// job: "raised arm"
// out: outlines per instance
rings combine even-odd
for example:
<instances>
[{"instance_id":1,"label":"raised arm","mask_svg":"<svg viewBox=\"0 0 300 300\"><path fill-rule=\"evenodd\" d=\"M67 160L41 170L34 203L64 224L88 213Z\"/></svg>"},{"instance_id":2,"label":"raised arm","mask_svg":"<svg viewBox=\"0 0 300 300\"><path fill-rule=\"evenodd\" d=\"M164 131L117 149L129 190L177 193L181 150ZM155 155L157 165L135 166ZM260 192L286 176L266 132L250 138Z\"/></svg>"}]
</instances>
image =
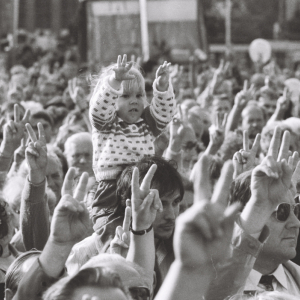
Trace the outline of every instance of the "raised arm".
<instances>
[{"instance_id":1,"label":"raised arm","mask_svg":"<svg viewBox=\"0 0 300 300\"><path fill-rule=\"evenodd\" d=\"M164 62L164 64L159 67L156 73L156 78L153 84L153 90L154 96L152 100L151 105L145 108L143 116L145 120L150 127L155 136L159 135L171 121L176 112L176 103L174 94L173 89L170 78L170 72L169 68L171 63Z\"/></svg>"},{"instance_id":2,"label":"raised arm","mask_svg":"<svg viewBox=\"0 0 300 300\"><path fill-rule=\"evenodd\" d=\"M285 112L287 111L290 103L290 98L291 94L288 90L287 86L284 90L283 94L277 101L276 108L274 113L268 121L268 123L273 123L271 122L279 121L283 120Z\"/></svg>"},{"instance_id":3,"label":"raised arm","mask_svg":"<svg viewBox=\"0 0 300 300\"><path fill-rule=\"evenodd\" d=\"M123 92L122 87L122 81L134 79L134 75L128 74L132 66L132 62L127 64L127 57L128 56L124 55L122 60L121 56L118 56L117 66L113 69L114 73L111 76L104 78L102 82L98 82L94 92L90 101L90 108L89 113L92 126L99 130L105 129L103 128L115 119L116 115L115 103L118 96L122 95Z\"/></svg>"},{"instance_id":4,"label":"raised arm","mask_svg":"<svg viewBox=\"0 0 300 300\"><path fill-rule=\"evenodd\" d=\"M46 171L48 159L47 156L47 150L44 129L41 123L38 123L39 138L37 138L30 124L26 124L26 128L30 137L31 141L28 145L25 151L26 161L28 165L29 171L22 194L20 216L21 229L25 248L27 251L34 248L39 250L43 249L48 238L50 225L49 222L49 211L47 201L45 198L46 176Z\"/></svg>"},{"instance_id":5,"label":"raised arm","mask_svg":"<svg viewBox=\"0 0 300 300\"><path fill-rule=\"evenodd\" d=\"M155 220L157 211L162 211L163 209L159 196L158 191L153 189L150 189L153 176L157 168L157 165L152 165L144 178L140 188L139 185L139 172L137 168L134 169L132 177L132 196L131 200L132 212L132 220L129 252L128 250L127 260L134 262L144 268L148 276L152 281L155 261L155 255L154 234L152 225Z\"/></svg>"},{"instance_id":6,"label":"raised arm","mask_svg":"<svg viewBox=\"0 0 300 300\"><path fill-rule=\"evenodd\" d=\"M86 173L82 174L73 197L72 189L74 185L75 169L70 168L66 176L62 190L62 197L59 203L55 209L51 225L51 230L50 235L45 247L38 260L29 270L21 280L16 294L13 299L16 300L36 300L40 299L41 295L47 288L44 283L56 281L64 271L66 261L74 244L82 240L86 235L89 225L89 213L82 202L87 188L88 174Z\"/></svg>"},{"instance_id":7,"label":"raised arm","mask_svg":"<svg viewBox=\"0 0 300 300\"><path fill-rule=\"evenodd\" d=\"M225 134L227 134L231 131L234 131L238 126L239 121L241 117L241 114L243 110L251 99L253 94L254 88L254 86L251 86L248 90L247 86L248 84L247 79L244 83L244 85L243 90L239 92L236 96L234 101L234 105L228 116L227 124L226 127Z\"/></svg>"}]
</instances>

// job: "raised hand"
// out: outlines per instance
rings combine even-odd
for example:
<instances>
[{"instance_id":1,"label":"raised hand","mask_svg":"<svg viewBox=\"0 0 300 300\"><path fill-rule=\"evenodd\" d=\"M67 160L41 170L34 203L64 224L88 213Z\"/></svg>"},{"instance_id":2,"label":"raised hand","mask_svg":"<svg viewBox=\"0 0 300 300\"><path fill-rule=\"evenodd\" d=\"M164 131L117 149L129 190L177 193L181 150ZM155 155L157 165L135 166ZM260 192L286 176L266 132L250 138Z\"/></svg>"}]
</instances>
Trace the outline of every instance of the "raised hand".
<instances>
[{"instance_id":1,"label":"raised hand","mask_svg":"<svg viewBox=\"0 0 300 300\"><path fill-rule=\"evenodd\" d=\"M54 211L53 218L51 224L51 232L50 237L52 241L58 244L68 245L72 245L84 239L89 231L90 222L89 221L89 214L83 202L86 192L88 180L88 173L83 173L73 194L74 181L76 173L74 168L70 168L67 173L62 188L62 197Z\"/></svg>"},{"instance_id":2,"label":"raised hand","mask_svg":"<svg viewBox=\"0 0 300 300\"><path fill-rule=\"evenodd\" d=\"M224 141L225 135L225 129L227 118L227 114L223 115L219 114L218 112L215 122L216 123L209 128L210 141L205 153L208 154L214 155L219 149L222 145Z\"/></svg>"},{"instance_id":3,"label":"raised hand","mask_svg":"<svg viewBox=\"0 0 300 300\"><path fill-rule=\"evenodd\" d=\"M248 132L246 129L243 133L243 149L235 153L233 157L234 175L233 177L235 178L242 173L252 169L253 168L255 163L255 159L259 149L261 136L260 134L257 134L254 142L250 151L249 140Z\"/></svg>"},{"instance_id":4,"label":"raised hand","mask_svg":"<svg viewBox=\"0 0 300 300\"><path fill-rule=\"evenodd\" d=\"M158 91L164 92L165 90L166 92L169 86L170 70L171 63L167 63L166 61L162 64L164 65L159 66L159 67L156 73L157 87Z\"/></svg>"},{"instance_id":5,"label":"raised hand","mask_svg":"<svg viewBox=\"0 0 300 300\"><path fill-rule=\"evenodd\" d=\"M133 64L133 62L131 62L127 63L127 56L128 55L124 54L122 59L121 55L118 56L117 63L117 65L114 69L113 67L114 75L114 79L117 81L121 82L125 80L131 80L135 78L135 76L130 74L129 73L130 70Z\"/></svg>"},{"instance_id":6,"label":"raised hand","mask_svg":"<svg viewBox=\"0 0 300 300\"><path fill-rule=\"evenodd\" d=\"M158 191L154 189L150 189L152 180L153 177L157 168L157 165L152 165L145 176L141 185L139 187L139 172L138 168L134 168L132 176L132 185L131 183L132 191L131 203L132 211L132 226L133 230L138 231L145 230L149 228L153 223L156 217L157 211L163 211L162 204L159 197Z\"/></svg>"},{"instance_id":7,"label":"raised hand","mask_svg":"<svg viewBox=\"0 0 300 300\"><path fill-rule=\"evenodd\" d=\"M248 82L249 81L245 80L243 90L238 93L237 94L234 101L234 104L238 107L242 109L244 108L251 99L253 99L254 87L254 85L251 85L249 89L247 88L248 84Z\"/></svg>"},{"instance_id":8,"label":"raised hand","mask_svg":"<svg viewBox=\"0 0 300 300\"><path fill-rule=\"evenodd\" d=\"M218 68L219 69L216 69L214 73L213 78L210 84L210 94L214 94L214 93L216 89L224 80L228 71L230 66L230 62L227 62L226 65L223 59L222 59Z\"/></svg>"},{"instance_id":9,"label":"raised hand","mask_svg":"<svg viewBox=\"0 0 300 300\"><path fill-rule=\"evenodd\" d=\"M127 206L125 210L125 214L123 222L123 226L118 226L116 229L116 233L114 239L111 241L110 246L110 253L114 254L118 254L125 258L126 258L128 251L130 243L130 230L129 232L131 221L131 207Z\"/></svg>"},{"instance_id":10,"label":"raised hand","mask_svg":"<svg viewBox=\"0 0 300 300\"><path fill-rule=\"evenodd\" d=\"M12 157L14 152L20 145L21 141L24 136L25 130L25 125L29 120L30 115L30 111L28 110L27 109L22 120L20 120L20 115L19 108L17 104L15 104L14 109L14 121L11 120L7 122L4 126L3 133L3 140L0 147L0 153L8 157L8 156Z\"/></svg>"},{"instance_id":11,"label":"raised hand","mask_svg":"<svg viewBox=\"0 0 300 300\"><path fill-rule=\"evenodd\" d=\"M196 166L197 170L194 180L194 205L190 208L177 219L174 237L174 248L175 256L186 268L195 268L211 262L215 264L220 262L226 259L226 255L229 251L229 247L233 231L233 227L236 214L241 207L237 204L228 207L228 197L232 179L233 169L232 163L229 161L224 164L219 181L216 186L213 195L209 175L209 167L210 163L208 155L203 154Z\"/></svg>"},{"instance_id":12,"label":"raised hand","mask_svg":"<svg viewBox=\"0 0 300 300\"><path fill-rule=\"evenodd\" d=\"M39 138L37 138L35 133L30 124L26 123L26 128L31 141L26 148L25 153L26 160L28 164L29 170L29 180L34 184L38 184L45 180L46 173L46 169L48 160L47 155L47 150L45 134L43 126L41 123L38 123L38 128Z\"/></svg>"},{"instance_id":13,"label":"raised hand","mask_svg":"<svg viewBox=\"0 0 300 300\"><path fill-rule=\"evenodd\" d=\"M256 205L266 209L268 212L272 212L276 208L278 204L282 202L291 186L291 180L293 172L293 168L289 166L287 161L289 155L290 135L289 131L285 131L281 143L281 129L276 126L267 155L259 165L252 171L251 188L252 195L256 200Z\"/></svg>"},{"instance_id":14,"label":"raised hand","mask_svg":"<svg viewBox=\"0 0 300 300\"><path fill-rule=\"evenodd\" d=\"M88 105L88 104L85 98L85 94L84 89L78 86L77 85L77 80L76 78L72 78L74 79L68 81L68 88L70 96L75 105L81 110L83 110L87 109Z\"/></svg>"},{"instance_id":15,"label":"raised hand","mask_svg":"<svg viewBox=\"0 0 300 300\"><path fill-rule=\"evenodd\" d=\"M283 94L277 101L277 109L281 111L282 112L286 112L289 106L291 95L291 91L290 93L287 87L285 87Z\"/></svg>"}]
</instances>

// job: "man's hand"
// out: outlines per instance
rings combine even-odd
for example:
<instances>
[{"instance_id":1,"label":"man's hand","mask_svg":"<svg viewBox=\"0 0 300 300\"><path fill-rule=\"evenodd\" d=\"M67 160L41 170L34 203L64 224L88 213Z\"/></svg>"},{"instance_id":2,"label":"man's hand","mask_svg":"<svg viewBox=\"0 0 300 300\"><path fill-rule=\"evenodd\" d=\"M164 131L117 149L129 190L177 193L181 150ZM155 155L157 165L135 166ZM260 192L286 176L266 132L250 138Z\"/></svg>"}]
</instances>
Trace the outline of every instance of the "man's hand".
<instances>
[{"instance_id":1,"label":"man's hand","mask_svg":"<svg viewBox=\"0 0 300 300\"><path fill-rule=\"evenodd\" d=\"M139 172L137 168L134 168L132 176L132 181L131 185L132 189L131 205L132 209L132 226L133 230L138 231L145 230L149 228L153 223L156 217L157 211L162 211L163 209L161 201L159 197L158 191L154 189L150 189L152 180L154 175L157 168L157 165L152 165L145 176L142 183L139 188ZM130 204L128 200L127 205Z\"/></svg>"},{"instance_id":2,"label":"man's hand","mask_svg":"<svg viewBox=\"0 0 300 300\"><path fill-rule=\"evenodd\" d=\"M248 102L252 99L253 99L254 85L251 85L249 89L247 88L248 82L249 81L245 80L243 90L238 93L237 94L234 101L234 105L241 109L241 110L245 108Z\"/></svg>"},{"instance_id":3,"label":"man's hand","mask_svg":"<svg viewBox=\"0 0 300 300\"><path fill-rule=\"evenodd\" d=\"M165 60L164 64L159 67L156 73L157 86L156 86L158 91L163 92L167 91L169 86L170 70L171 63L167 63Z\"/></svg>"},{"instance_id":4,"label":"man's hand","mask_svg":"<svg viewBox=\"0 0 300 300\"><path fill-rule=\"evenodd\" d=\"M73 196L72 192L74 183L75 173L76 173L74 168L70 168L65 178L62 189L62 197L54 211L51 227L51 231L50 238L52 242L62 245L73 245L85 238L88 232L90 222L89 221L89 214L83 202L86 192L88 180L88 173L83 173L76 188Z\"/></svg>"},{"instance_id":5,"label":"man's hand","mask_svg":"<svg viewBox=\"0 0 300 300\"><path fill-rule=\"evenodd\" d=\"M4 125L3 134L3 140L0 147L0 152L3 156L8 157L12 157L15 150L20 146L22 138L24 137L25 129L25 125L29 120L30 115L30 111L28 110L27 109L22 120L20 120L20 115L19 108L17 104L15 104L14 109L14 121L10 120L7 124Z\"/></svg>"},{"instance_id":6,"label":"man's hand","mask_svg":"<svg viewBox=\"0 0 300 300\"><path fill-rule=\"evenodd\" d=\"M211 197L211 185L209 177L209 166L210 164L208 156L204 154L197 164L197 174L200 176L195 176L194 184L195 188L194 205L190 208L177 219L176 224L174 238L174 250L176 259L187 268L196 268L211 263L216 264L225 260L228 253L232 235L234 222L237 213L241 206L237 204L228 207L228 198L230 187L232 181L233 167L231 162L226 162L222 170L221 175L214 192Z\"/></svg>"},{"instance_id":7,"label":"man's hand","mask_svg":"<svg viewBox=\"0 0 300 300\"><path fill-rule=\"evenodd\" d=\"M34 131L29 123L27 123L26 128L31 141L28 145L25 151L26 160L28 164L29 170L29 179L31 183L35 184L39 184L45 180L47 164L48 160L47 155L47 150L45 134L43 126L41 123L38 123L38 128L39 138L37 138Z\"/></svg>"},{"instance_id":8,"label":"man's hand","mask_svg":"<svg viewBox=\"0 0 300 300\"><path fill-rule=\"evenodd\" d=\"M114 254L118 254L125 258L126 258L130 244L130 230L129 232L131 221L131 207L127 206L125 210L125 214L123 222L123 226L118 226L116 229L116 233L114 239L111 241L110 246L110 253Z\"/></svg>"},{"instance_id":9,"label":"man's hand","mask_svg":"<svg viewBox=\"0 0 300 300\"><path fill-rule=\"evenodd\" d=\"M209 90L210 90L209 94L214 94L216 90L225 79L225 78L230 66L230 62L228 62L225 64L223 59L222 59L218 68L214 71L213 78L210 84Z\"/></svg>"},{"instance_id":10,"label":"man's hand","mask_svg":"<svg viewBox=\"0 0 300 300\"><path fill-rule=\"evenodd\" d=\"M253 168L255 163L255 159L260 145L261 134L257 134L251 150L250 151L249 143L249 139L248 132L246 129L243 133L243 149L235 153L233 157L234 175L233 177L235 178L239 175Z\"/></svg>"},{"instance_id":11,"label":"man's hand","mask_svg":"<svg viewBox=\"0 0 300 300\"><path fill-rule=\"evenodd\" d=\"M256 206L267 209L271 213L276 208L279 203L283 202L288 191L290 189L293 170L288 164L287 160L289 155L290 135L289 131L285 131L281 142L280 144L281 134L281 129L276 126L271 142L267 156L263 160L260 165L259 165L253 170L251 182L251 191L252 195L256 200Z\"/></svg>"},{"instance_id":12,"label":"man's hand","mask_svg":"<svg viewBox=\"0 0 300 300\"><path fill-rule=\"evenodd\" d=\"M210 141L208 146L205 152L209 155L215 155L222 145L224 141L225 135L225 129L227 118L227 114L225 114L222 119L222 116L219 112L215 121L215 123L209 129Z\"/></svg>"}]
</instances>

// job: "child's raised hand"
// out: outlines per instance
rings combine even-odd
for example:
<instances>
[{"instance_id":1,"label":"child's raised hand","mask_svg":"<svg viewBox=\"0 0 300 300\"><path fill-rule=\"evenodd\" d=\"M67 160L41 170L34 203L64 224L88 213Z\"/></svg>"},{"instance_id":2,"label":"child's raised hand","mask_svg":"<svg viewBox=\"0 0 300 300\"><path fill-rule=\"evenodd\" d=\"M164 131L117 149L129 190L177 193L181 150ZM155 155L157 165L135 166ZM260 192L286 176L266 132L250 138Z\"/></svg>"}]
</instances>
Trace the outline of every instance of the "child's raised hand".
<instances>
[{"instance_id":1,"label":"child's raised hand","mask_svg":"<svg viewBox=\"0 0 300 300\"><path fill-rule=\"evenodd\" d=\"M127 56L128 55L124 54L122 59L121 55L118 56L117 65L113 70L115 72L114 77L114 79L120 82L124 81L125 80L131 80L135 78L135 76L134 75L130 75L129 72L133 64L133 62L129 62L127 65Z\"/></svg>"},{"instance_id":2,"label":"child's raised hand","mask_svg":"<svg viewBox=\"0 0 300 300\"><path fill-rule=\"evenodd\" d=\"M170 69L171 63L167 63L165 60L164 64L159 67L156 73L157 85L157 90L161 92L166 92L169 86Z\"/></svg>"}]
</instances>

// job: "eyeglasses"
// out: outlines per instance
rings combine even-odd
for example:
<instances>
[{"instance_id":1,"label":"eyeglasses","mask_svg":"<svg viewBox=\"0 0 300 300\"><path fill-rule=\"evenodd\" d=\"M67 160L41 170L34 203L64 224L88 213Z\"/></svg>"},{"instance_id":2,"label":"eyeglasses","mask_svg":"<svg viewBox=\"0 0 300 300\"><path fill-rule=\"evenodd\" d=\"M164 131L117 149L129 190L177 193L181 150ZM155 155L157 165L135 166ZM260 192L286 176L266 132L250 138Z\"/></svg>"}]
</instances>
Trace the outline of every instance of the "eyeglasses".
<instances>
[{"instance_id":1,"label":"eyeglasses","mask_svg":"<svg viewBox=\"0 0 300 300\"><path fill-rule=\"evenodd\" d=\"M292 208L293 210L293 211L298 220L300 220L300 203L295 204L285 203L280 203L277 207L275 211L275 216L277 220L281 222L285 222L288 218Z\"/></svg>"},{"instance_id":2,"label":"eyeglasses","mask_svg":"<svg viewBox=\"0 0 300 300\"><path fill-rule=\"evenodd\" d=\"M149 300L150 298L150 292L148 288L144 287L131 287L130 286L129 291L131 295L132 299L137 300Z\"/></svg>"}]
</instances>

